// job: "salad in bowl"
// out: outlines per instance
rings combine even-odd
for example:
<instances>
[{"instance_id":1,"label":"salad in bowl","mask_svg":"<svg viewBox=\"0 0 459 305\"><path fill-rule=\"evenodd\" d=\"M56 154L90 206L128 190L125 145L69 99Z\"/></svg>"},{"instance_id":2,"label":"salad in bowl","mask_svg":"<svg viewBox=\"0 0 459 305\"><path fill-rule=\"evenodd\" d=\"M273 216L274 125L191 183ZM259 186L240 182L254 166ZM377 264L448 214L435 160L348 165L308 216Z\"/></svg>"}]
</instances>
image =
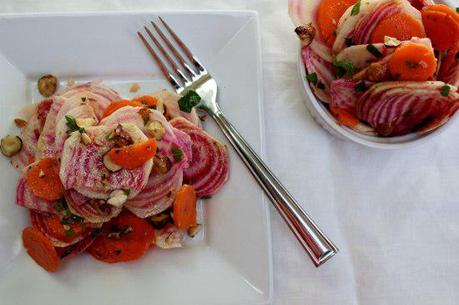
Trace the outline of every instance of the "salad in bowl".
<instances>
[{"instance_id":1,"label":"salad in bowl","mask_svg":"<svg viewBox=\"0 0 459 305\"><path fill-rule=\"evenodd\" d=\"M317 1L289 0L289 14L295 26L295 31L301 41L302 79L313 100L315 115L320 117L328 129L333 125L334 132L363 144L378 147L375 143L394 144L418 140L432 133L451 119L459 107L459 16L458 11L444 4L436 4L428 0L323 0Z\"/></svg>"}]
</instances>

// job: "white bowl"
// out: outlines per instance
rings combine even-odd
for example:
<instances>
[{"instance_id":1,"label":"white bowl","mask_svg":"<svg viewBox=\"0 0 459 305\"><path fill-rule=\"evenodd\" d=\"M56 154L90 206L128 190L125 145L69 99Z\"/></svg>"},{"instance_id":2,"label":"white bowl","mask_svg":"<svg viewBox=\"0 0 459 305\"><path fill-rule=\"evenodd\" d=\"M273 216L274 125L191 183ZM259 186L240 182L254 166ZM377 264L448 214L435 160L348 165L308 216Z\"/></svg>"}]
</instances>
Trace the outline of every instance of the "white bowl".
<instances>
[{"instance_id":1,"label":"white bowl","mask_svg":"<svg viewBox=\"0 0 459 305\"><path fill-rule=\"evenodd\" d=\"M339 138L347 140L369 147L381 149L399 149L423 143L438 135L454 123L456 116L452 116L447 123L430 132L424 133L411 133L406 135L394 137L382 137L362 134L352 129L338 124L334 116L329 111L321 101L316 98L306 80L306 71L301 52L301 46L298 53L298 61L297 63L299 79L304 90L306 107L316 122L331 134Z\"/></svg>"}]
</instances>

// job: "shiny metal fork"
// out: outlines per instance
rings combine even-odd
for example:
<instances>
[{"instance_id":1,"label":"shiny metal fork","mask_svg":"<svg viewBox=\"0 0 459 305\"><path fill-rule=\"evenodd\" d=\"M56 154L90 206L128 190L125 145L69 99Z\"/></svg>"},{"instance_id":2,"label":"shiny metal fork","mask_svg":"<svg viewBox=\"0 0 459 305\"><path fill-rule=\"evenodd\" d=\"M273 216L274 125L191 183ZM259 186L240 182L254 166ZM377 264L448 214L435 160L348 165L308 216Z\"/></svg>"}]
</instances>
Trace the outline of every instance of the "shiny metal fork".
<instances>
[{"instance_id":1,"label":"shiny metal fork","mask_svg":"<svg viewBox=\"0 0 459 305\"><path fill-rule=\"evenodd\" d=\"M217 84L210 74L163 19L159 17L161 23L185 56L187 61L166 36L157 24L150 22L156 33L167 47L168 53L148 27L144 27L147 34L169 65L170 69L147 41L142 33L136 32L143 43L177 93L183 94L191 90L196 91L202 99L198 107L206 111L214 119L252 174L269 197L274 206L283 218L316 266L319 266L339 251L332 242L325 236L314 222L303 210L295 200L235 128L227 119L217 103Z\"/></svg>"}]
</instances>

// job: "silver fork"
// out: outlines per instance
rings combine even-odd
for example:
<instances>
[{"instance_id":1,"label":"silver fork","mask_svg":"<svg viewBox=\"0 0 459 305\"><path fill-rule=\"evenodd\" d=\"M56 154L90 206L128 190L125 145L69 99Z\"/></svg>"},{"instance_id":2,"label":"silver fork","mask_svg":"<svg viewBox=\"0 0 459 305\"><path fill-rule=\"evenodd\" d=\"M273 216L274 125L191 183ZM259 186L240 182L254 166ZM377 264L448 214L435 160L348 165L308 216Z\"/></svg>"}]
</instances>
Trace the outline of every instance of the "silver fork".
<instances>
[{"instance_id":1,"label":"silver fork","mask_svg":"<svg viewBox=\"0 0 459 305\"><path fill-rule=\"evenodd\" d=\"M186 61L181 54L155 23L150 22L156 33L165 44L171 53L168 53L148 27L144 27L147 34L168 63L171 69L170 70L147 41L142 33L136 32L143 43L160 68L162 72L177 93L182 94L192 90L196 91L202 99L198 107L205 110L213 118L257 181L266 193L275 207L317 267L318 267L339 251L335 245L325 236L314 222L304 211L256 153L227 119L216 101L217 97L217 85L216 81L163 19L159 17L160 21L187 59Z\"/></svg>"}]
</instances>

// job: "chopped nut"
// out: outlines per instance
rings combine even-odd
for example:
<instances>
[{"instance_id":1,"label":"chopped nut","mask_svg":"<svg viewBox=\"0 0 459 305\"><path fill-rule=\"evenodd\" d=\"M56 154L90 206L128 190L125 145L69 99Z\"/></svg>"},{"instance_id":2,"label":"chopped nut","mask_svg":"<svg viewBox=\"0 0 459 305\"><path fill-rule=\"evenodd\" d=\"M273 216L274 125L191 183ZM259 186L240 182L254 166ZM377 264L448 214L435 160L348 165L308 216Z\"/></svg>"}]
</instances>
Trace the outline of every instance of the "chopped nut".
<instances>
[{"instance_id":1,"label":"chopped nut","mask_svg":"<svg viewBox=\"0 0 459 305\"><path fill-rule=\"evenodd\" d=\"M71 79L67 81L67 87L69 88L74 86L75 84L75 80Z\"/></svg>"},{"instance_id":2,"label":"chopped nut","mask_svg":"<svg viewBox=\"0 0 459 305\"><path fill-rule=\"evenodd\" d=\"M58 84L57 78L55 76L51 75L45 75L38 80L38 89L41 95L45 97L49 97L53 95L57 90Z\"/></svg>"},{"instance_id":3,"label":"chopped nut","mask_svg":"<svg viewBox=\"0 0 459 305\"><path fill-rule=\"evenodd\" d=\"M189 228L188 227L187 234L192 238L194 238L199 232L201 228L201 225L200 224L196 224L196 225Z\"/></svg>"},{"instance_id":4,"label":"chopped nut","mask_svg":"<svg viewBox=\"0 0 459 305\"><path fill-rule=\"evenodd\" d=\"M15 118L17 119L14 119L15 124L18 128L22 128L26 126L27 126L27 122L24 120L19 118Z\"/></svg>"},{"instance_id":5,"label":"chopped nut","mask_svg":"<svg viewBox=\"0 0 459 305\"><path fill-rule=\"evenodd\" d=\"M165 174L169 171L171 167L171 163L168 157L164 155L160 154L158 154L154 156L153 163L153 172L157 174Z\"/></svg>"},{"instance_id":6,"label":"chopped nut","mask_svg":"<svg viewBox=\"0 0 459 305\"><path fill-rule=\"evenodd\" d=\"M92 142L91 138L89 137L87 133L85 133L81 134L81 136L82 142L86 145L91 144Z\"/></svg>"},{"instance_id":7,"label":"chopped nut","mask_svg":"<svg viewBox=\"0 0 459 305\"><path fill-rule=\"evenodd\" d=\"M93 126L97 124L97 120L94 118L76 118L75 121L78 127L83 128L87 128Z\"/></svg>"},{"instance_id":8,"label":"chopped nut","mask_svg":"<svg viewBox=\"0 0 459 305\"><path fill-rule=\"evenodd\" d=\"M129 90L129 92L135 93L136 92L140 89L140 85L137 83L133 83L135 84L132 84Z\"/></svg>"},{"instance_id":9,"label":"chopped nut","mask_svg":"<svg viewBox=\"0 0 459 305\"><path fill-rule=\"evenodd\" d=\"M22 148L22 141L20 137L11 135L8 135L1 139L1 145L0 143L2 153L7 157L11 157L18 153Z\"/></svg>"},{"instance_id":10,"label":"chopped nut","mask_svg":"<svg viewBox=\"0 0 459 305\"><path fill-rule=\"evenodd\" d=\"M42 169L40 169L38 177L39 176L40 177L44 177L45 175L45 174Z\"/></svg>"},{"instance_id":11,"label":"chopped nut","mask_svg":"<svg viewBox=\"0 0 459 305\"><path fill-rule=\"evenodd\" d=\"M67 231L71 229L71 227L69 225L65 224L64 223L63 228Z\"/></svg>"},{"instance_id":12,"label":"chopped nut","mask_svg":"<svg viewBox=\"0 0 459 305\"><path fill-rule=\"evenodd\" d=\"M148 124L150 117L151 110L149 109L150 108L144 107L138 111L139 115L142 117L145 127Z\"/></svg>"},{"instance_id":13,"label":"chopped nut","mask_svg":"<svg viewBox=\"0 0 459 305\"><path fill-rule=\"evenodd\" d=\"M315 27L310 23L306 25L304 25L298 26L295 30L295 32L298 36L301 42L302 47L303 46L309 46L312 42L314 38L316 31Z\"/></svg>"},{"instance_id":14,"label":"chopped nut","mask_svg":"<svg viewBox=\"0 0 459 305\"><path fill-rule=\"evenodd\" d=\"M111 158L110 157L107 152L107 154L105 154L103 158L103 162L105 166L109 171L114 172L118 171L122 169L122 167L112 162Z\"/></svg>"},{"instance_id":15,"label":"chopped nut","mask_svg":"<svg viewBox=\"0 0 459 305\"><path fill-rule=\"evenodd\" d=\"M387 36L385 36L384 39L384 45L389 48L396 47L400 45L402 43L399 40L393 37Z\"/></svg>"},{"instance_id":16,"label":"chopped nut","mask_svg":"<svg viewBox=\"0 0 459 305\"><path fill-rule=\"evenodd\" d=\"M165 133L165 129L163 125L160 121L156 120L151 122L150 122L146 125L146 129L150 135L151 135L157 140L161 140L163 137Z\"/></svg>"},{"instance_id":17,"label":"chopped nut","mask_svg":"<svg viewBox=\"0 0 459 305\"><path fill-rule=\"evenodd\" d=\"M110 194L110 198L107 201L107 203L116 207L120 207L127 201L128 197L124 191L122 190L115 190Z\"/></svg>"}]
</instances>

